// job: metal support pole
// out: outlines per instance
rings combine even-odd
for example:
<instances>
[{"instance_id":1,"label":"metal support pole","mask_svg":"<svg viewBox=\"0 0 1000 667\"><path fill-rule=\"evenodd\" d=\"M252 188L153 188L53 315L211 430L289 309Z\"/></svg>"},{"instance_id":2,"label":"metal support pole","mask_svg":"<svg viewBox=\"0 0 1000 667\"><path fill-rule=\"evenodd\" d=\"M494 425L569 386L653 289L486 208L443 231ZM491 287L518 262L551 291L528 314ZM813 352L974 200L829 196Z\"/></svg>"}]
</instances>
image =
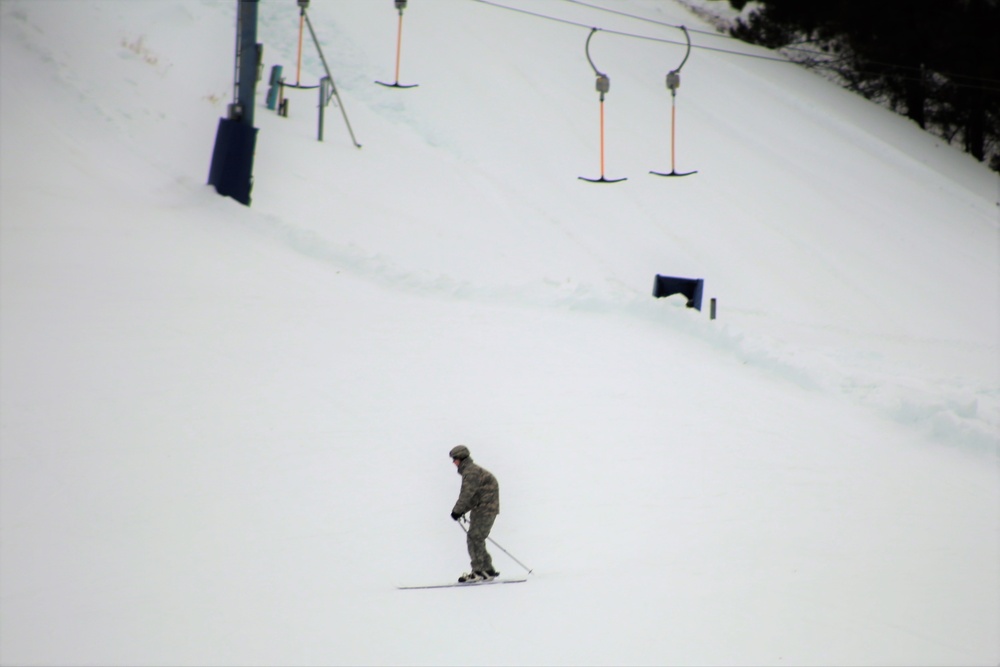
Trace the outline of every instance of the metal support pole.
<instances>
[{"instance_id":1,"label":"metal support pole","mask_svg":"<svg viewBox=\"0 0 1000 667\"><path fill-rule=\"evenodd\" d=\"M300 15L300 25L297 60L297 70L296 85L300 85L301 75L302 49L303 25L303 15Z\"/></svg>"},{"instance_id":2,"label":"metal support pole","mask_svg":"<svg viewBox=\"0 0 1000 667\"><path fill-rule=\"evenodd\" d=\"M269 83L269 87L266 99L266 107L271 110L276 110L279 103L279 97L280 93L283 67L282 65L272 65Z\"/></svg>"},{"instance_id":3,"label":"metal support pole","mask_svg":"<svg viewBox=\"0 0 1000 667\"><path fill-rule=\"evenodd\" d=\"M399 14L397 36L397 43L395 69L395 82L399 82L400 61L401 55L401 39L402 33L403 11L402 6L399 10Z\"/></svg>"},{"instance_id":4,"label":"metal support pole","mask_svg":"<svg viewBox=\"0 0 1000 667\"><path fill-rule=\"evenodd\" d=\"M605 161L604 138L605 134L604 99L603 93L602 92L600 104L600 121L599 125L600 131L600 175L601 179L604 179L605 167Z\"/></svg>"},{"instance_id":5,"label":"metal support pole","mask_svg":"<svg viewBox=\"0 0 1000 667\"><path fill-rule=\"evenodd\" d=\"M670 143L671 149L671 164L672 172L676 172L675 165L675 149L676 143L675 139L676 135L675 131L676 121L676 90L671 90L671 139Z\"/></svg>"},{"instance_id":6,"label":"metal support pole","mask_svg":"<svg viewBox=\"0 0 1000 667\"><path fill-rule=\"evenodd\" d=\"M329 79L326 77L320 78L319 95L318 128L318 141L323 141L324 119L324 110L329 101L330 97L328 93Z\"/></svg>"},{"instance_id":7,"label":"metal support pole","mask_svg":"<svg viewBox=\"0 0 1000 667\"><path fill-rule=\"evenodd\" d=\"M300 81L302 58L302 50L304 19L304 14L309 5L310 0L298 0L298 4L300 8L300 18L297 62L297 67L296 86L300 85L301 81Z\"/></svg>"},{"instance_id":8,"label":"metal support pole","mask_svg":"<svg viewBox=\"0 0 1000 667\"><path fill-rule=\"evenodd\" d=\"M234 84L237 100L230 110L230 118L239 120L244 124L252 127L254 119L255 93L257 78L260 46L256 41L258 0L240 0L238 4L237 35L237 61L236 68L237 80Z\"/></svg>"},{"instance_id":9,"label":"metal support pole","mask_svg":"<svg viewBox=\"0 0 1000 667\"><path fill-rule=\"evenodd\" d=\"M256 42L258 0L237 0L236 43L236 53L234 69L234 101L228 105L227 116L219 120L207 184L214 186L220 195L231 197L245 205L250 206L253 183L253 165L257 128L253 127L256 83L258 79L262 52L262 46Z\"/></svg>"},{"instance_id":10,"label":"metal support pole","mask_svg":"<svg viewBox=\"0 0 1000 667\"><path fill-rule=\"evenodd\" d=\"M305 21L318 52L325 71L329 80L329 84L340 108L346 125L353 143L358 149L362 146L357 142L344 108L343 104L336 87L331 73L315 33L307 12L303 8L302 13L305 19Z\"/></svg>"}]
</instances>

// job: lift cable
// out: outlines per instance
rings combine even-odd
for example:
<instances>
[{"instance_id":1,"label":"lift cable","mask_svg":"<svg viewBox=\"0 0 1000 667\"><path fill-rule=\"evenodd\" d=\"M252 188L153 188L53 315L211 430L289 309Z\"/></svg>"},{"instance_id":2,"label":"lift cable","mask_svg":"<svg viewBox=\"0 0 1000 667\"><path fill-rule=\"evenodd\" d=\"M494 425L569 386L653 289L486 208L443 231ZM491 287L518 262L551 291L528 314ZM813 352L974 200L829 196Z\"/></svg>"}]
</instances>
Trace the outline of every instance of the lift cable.
<instances>
[{"instance_id":1,"label":"lift cable","mask_svg":"<svg viewBox=\"0 0 1000 667\"><path fill-rule=\"evenodd\" d=\"M765 55L695 44L691 48L712 52L773 62L802 66L812 69L818 69L839 72L829 61L800 62L789 58ZM952 78L951 85L961 88L972 88L1000 92L1000 80L991 78L945 72L939 74ZM495 0L470 0L492 7L590 30L594 26L584 23L500 3ZM598 28L604 32L625 37L675 45L687 46L683 43L675 40L603 28ZM563 0L576 4L674 28L681 27L675 25L624 13L575 0ZM913 72L922 72L919 67L876 61L866 61L872 65L895 68ZM739 39L706 31L691 31L717 37L725 37L741 44L748 44ZM816 54L815 50L796 47L783 47L787 50ZM855 70L860 74L879 74L880 72L869 69ZM901 79L914 81L923 80L921 76L900 76ZM961 83L959 79L977 83Z\"/></svg>"}]
</instances>

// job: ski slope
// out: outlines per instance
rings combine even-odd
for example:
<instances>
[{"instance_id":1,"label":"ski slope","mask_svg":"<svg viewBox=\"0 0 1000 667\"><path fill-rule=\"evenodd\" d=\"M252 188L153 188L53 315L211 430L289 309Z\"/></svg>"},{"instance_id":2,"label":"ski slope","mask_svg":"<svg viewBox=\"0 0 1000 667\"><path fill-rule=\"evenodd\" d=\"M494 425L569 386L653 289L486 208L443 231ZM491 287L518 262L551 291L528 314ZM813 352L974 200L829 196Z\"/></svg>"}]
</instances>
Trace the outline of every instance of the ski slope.
<instances>
[{"instance_id":1,"label":"ski slope","mask_svg":"<svg viewBox=\"0 0 1000 667\"><path fill-rule=\"evenodd\" d=\"M252 207L241 206L205 185L217 124L232 96L234 1L1 0L0 5L0 663L136 665L357 664L997 665L1000 648L1000 180L981 164L903 119L790 64L735 54L776 55L720 37L684 6L667 0L594 1L659 24L560 0L503 0L556 21L472 0L415 0L404 13L400 81L420 85L403 91L374 84L393 80L398 16L389 0L314 1L309 12L361 148L353 147L336 106L326 108L324 142L316 141L317 91L290 90L288 119L263 107L271 65L296 79L300 14L291 0L261 0L258 38L264 45ZM449 581L468 568L463 532L447 517L460 486L446 452L460 442L500 480L503 502L492 537L535 571L524 585L417 591L394 587ZM670 170L670 96L663 77L683 60L685 47L616 33L684 42L680 31L663 24L688 26L694 43L677 96L677 170L699 173L672 180L647 173ZM705 279L705 311L650 296L657 273ZM605 103L605 168L617 184L584 183L599 175L599 101L583 45L594 25L590 56L612 82ZM300 82L315 85L324 68L306 40ZM497 568L512 577L525 571L491 545Z\"/></svg>"}]
</instances>

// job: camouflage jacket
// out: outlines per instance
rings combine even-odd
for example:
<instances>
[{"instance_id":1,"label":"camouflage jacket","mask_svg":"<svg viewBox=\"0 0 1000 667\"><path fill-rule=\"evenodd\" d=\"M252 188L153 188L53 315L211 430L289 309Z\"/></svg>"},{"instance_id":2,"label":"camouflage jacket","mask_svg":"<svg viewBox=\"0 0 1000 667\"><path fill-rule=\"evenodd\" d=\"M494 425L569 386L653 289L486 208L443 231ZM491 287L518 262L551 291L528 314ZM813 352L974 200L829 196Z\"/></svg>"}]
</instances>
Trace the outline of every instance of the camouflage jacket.
<instances>
[{"instance_id":1,"label":"camouflage jacket","mask_svg":"<svg viewBox=\"0 0 1000 667\"><path fill-rule=\"evenodd\" d=\"M499 486L495 477L488 471L472 462L472 458L466 458L458 467L458 473L463 477L459 497L453 509L453 514L463 514L467 512L499 514Z\"/></svg>"}]
</instances>

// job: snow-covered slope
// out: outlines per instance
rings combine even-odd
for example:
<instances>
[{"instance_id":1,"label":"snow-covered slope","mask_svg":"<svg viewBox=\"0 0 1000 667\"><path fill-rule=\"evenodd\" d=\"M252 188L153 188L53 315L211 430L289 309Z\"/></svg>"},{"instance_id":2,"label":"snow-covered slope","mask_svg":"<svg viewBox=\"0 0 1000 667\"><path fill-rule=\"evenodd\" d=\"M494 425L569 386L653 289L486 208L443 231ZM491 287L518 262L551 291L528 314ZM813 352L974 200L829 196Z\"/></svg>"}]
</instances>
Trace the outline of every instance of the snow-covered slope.
<instances>
[{"instance_id":1,"label":"snow-covered slope","mask_svg":"<svg viewBox=\"0 0 1000 667\"><path fill-rule=\"evenodd\" d=\"M683 59L684 47L612 34L612 30L681 41L679 30L558 0L509 0L503 4L600 28L590 54L612 82L605 104L607 175L628 181L593 186L576 178L599 176L598 98L584 48L589 29L468 0L419 0L405 12L401 80L420 87L398 91L373 84L394 77L397 15L389 1L313 2L310 14L362 149L352 146L336 107L326 109L326 141L316 142L316 91L291 91L288 119L263 108L270 65L295 78L300 15L291 1L262 1L259 36L265 47L253 205L246 209L204 185L218 118L230 100L235 2L2 1L0 23L0 663L9 664L996 664L1000 659L1000 230L997 175L903 120L788 64L695 48L677 96L677 167L691 177L665 180L646 173L670 168L670 97L662 78ZM525 586L397 592L392 585L452 579L466 567L463 534L447 517L459 486L446 452L460 442L501 479L503 501L493 538L535 570ZM720 318L650 297L656 273L703 278ZM678 3L631 0L612 7L664 23L708 29ZM303 51L302 84L315 83L323 68L308 40ZM695 45L765 55L745 45L693 32ZM492 547L498 568L514 575L520 566Z\"/></svg>"}]
</instances>

